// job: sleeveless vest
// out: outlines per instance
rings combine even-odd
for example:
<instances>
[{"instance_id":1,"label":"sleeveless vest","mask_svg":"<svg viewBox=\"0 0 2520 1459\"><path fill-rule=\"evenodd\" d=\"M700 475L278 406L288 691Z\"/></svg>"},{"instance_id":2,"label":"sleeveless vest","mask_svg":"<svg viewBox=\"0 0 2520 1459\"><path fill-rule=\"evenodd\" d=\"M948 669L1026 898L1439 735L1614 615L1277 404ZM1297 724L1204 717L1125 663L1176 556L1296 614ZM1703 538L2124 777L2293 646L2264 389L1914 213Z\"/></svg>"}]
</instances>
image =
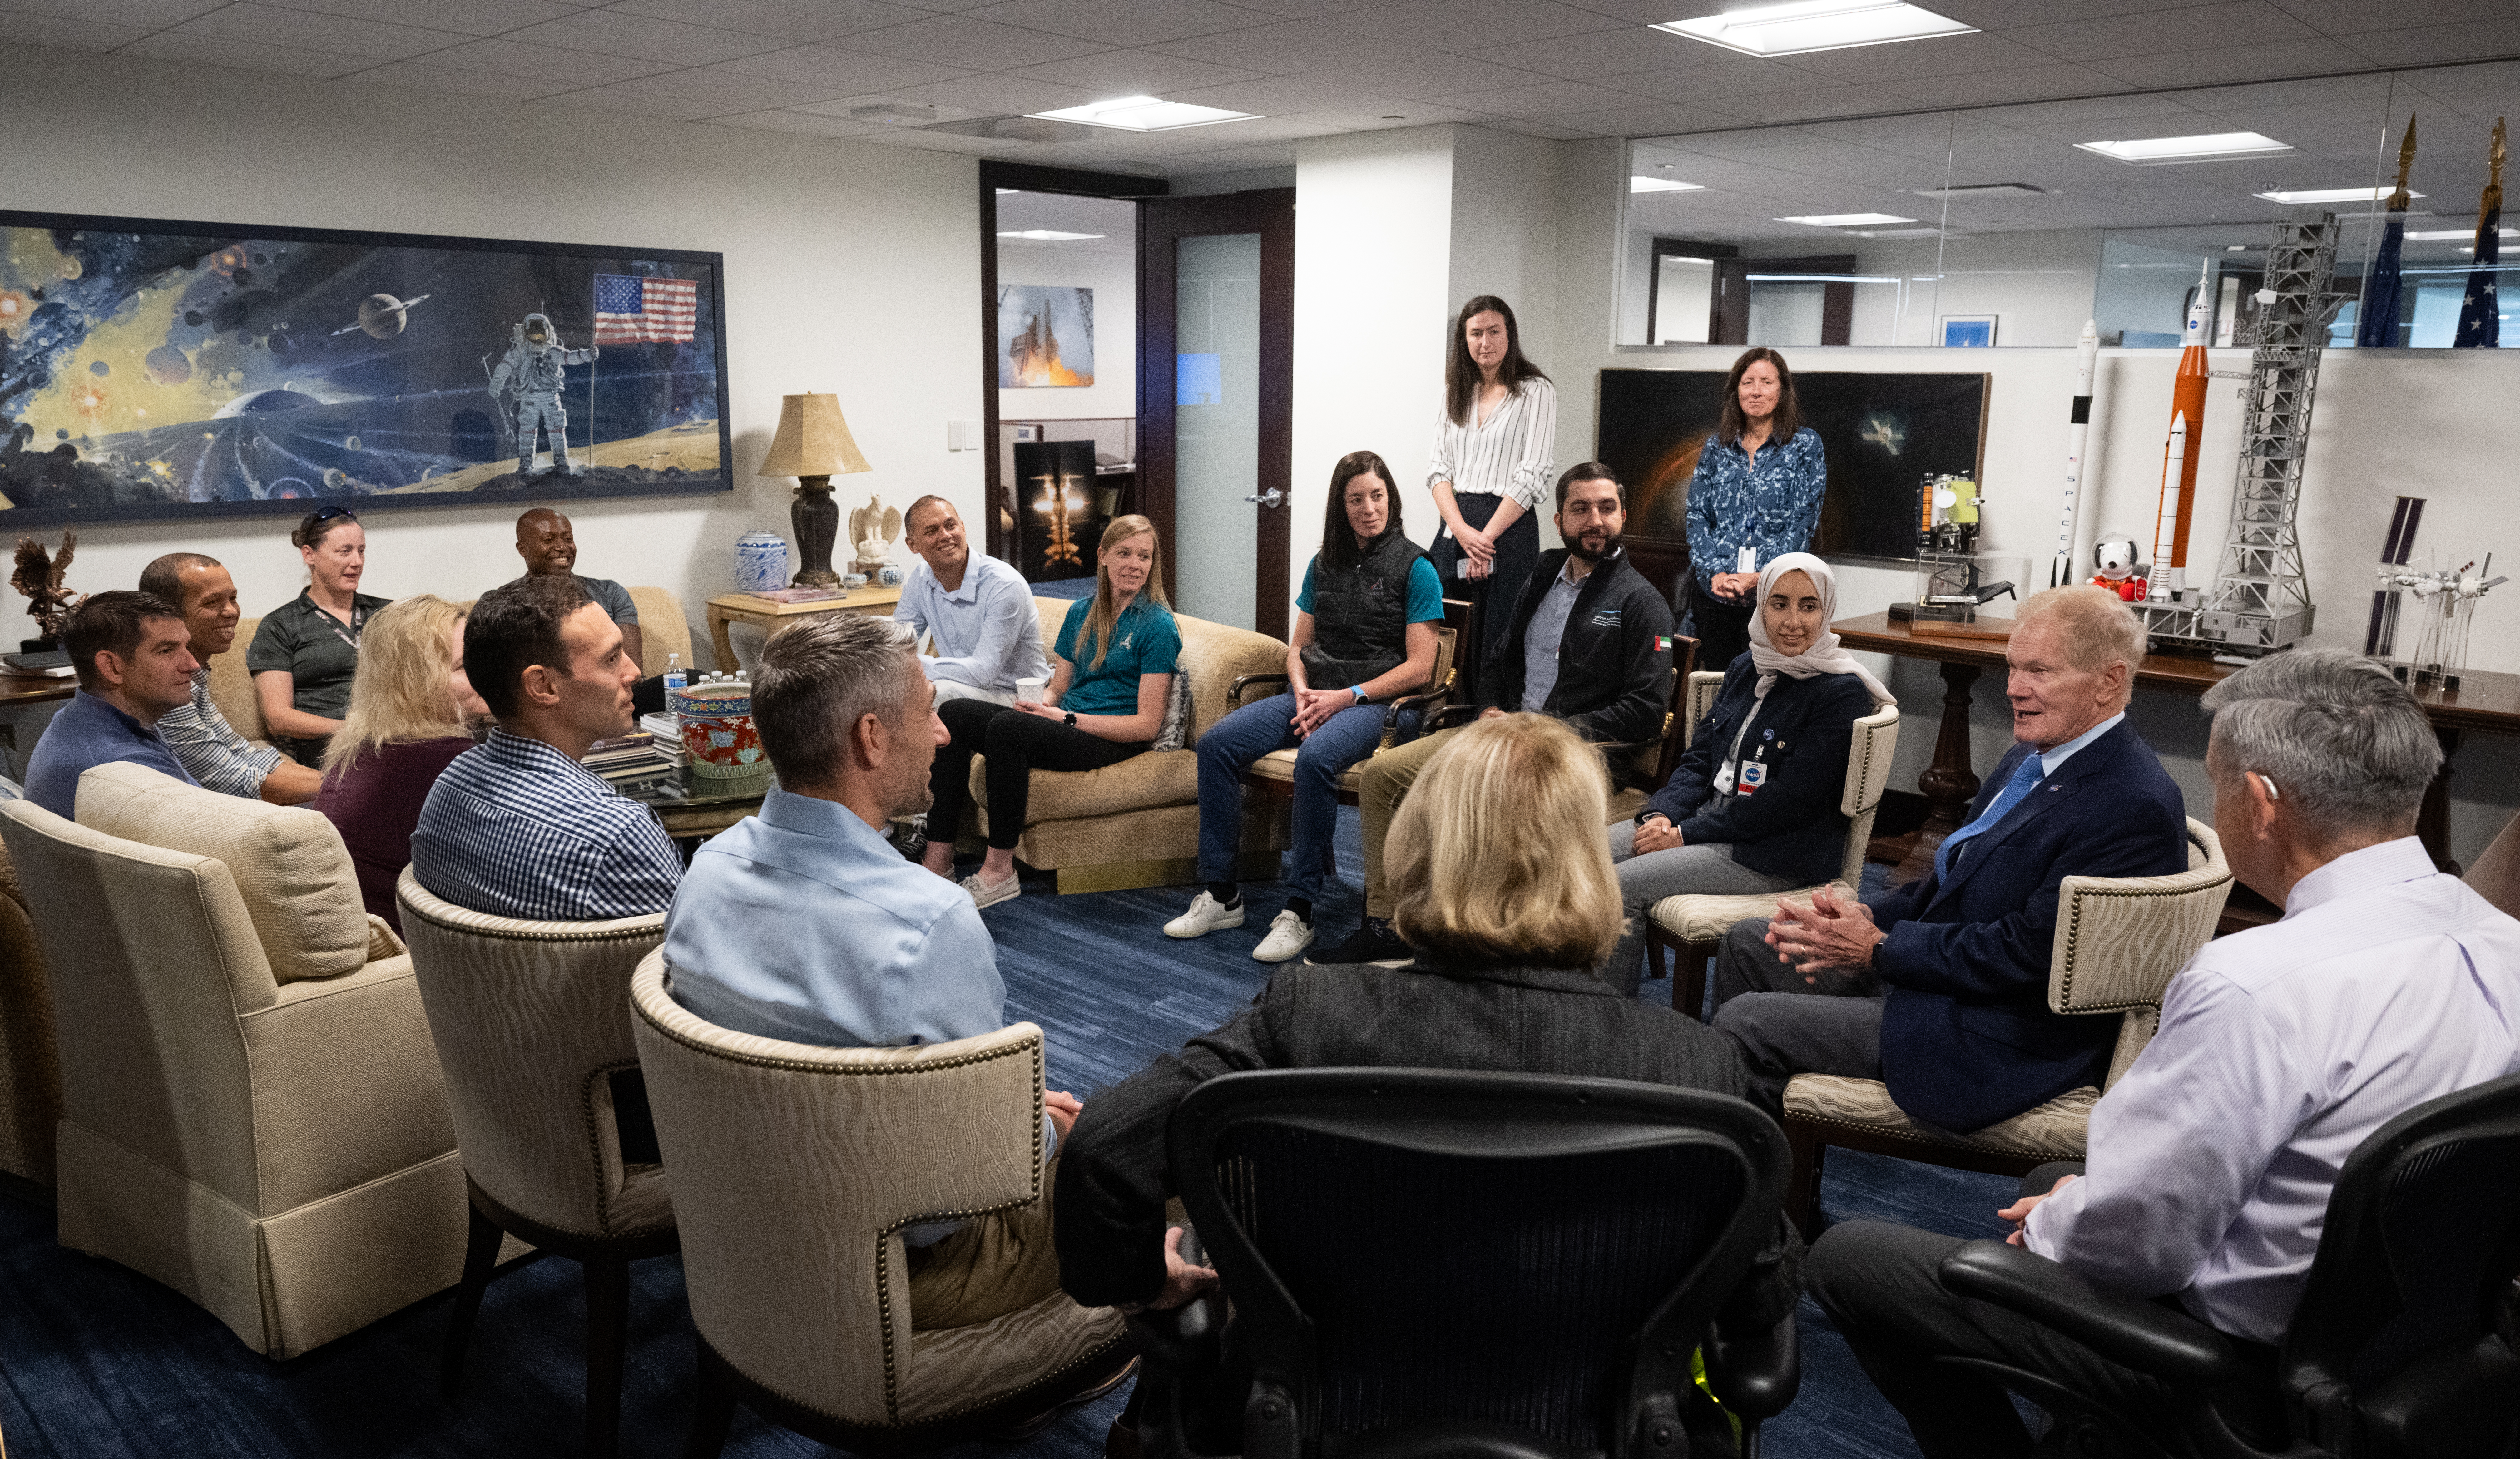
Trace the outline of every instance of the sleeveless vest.
<instances>
[{"instance_id":1,"label":"sleeveless vest","mask_svg":"<svg viewBox=\"0 0 2520 1459\"><path fill-rule=\"evenodd\" d=\"M1302 650L1302 662L1313 688L1353 688L1398 666L1406 660L1406 614L1409 574L1423 551L1399 532L1386 532L1361 563L1352 568L1335 570L1316 562L1314 588L1315 641Z\"/></svg>"}]
</instances>

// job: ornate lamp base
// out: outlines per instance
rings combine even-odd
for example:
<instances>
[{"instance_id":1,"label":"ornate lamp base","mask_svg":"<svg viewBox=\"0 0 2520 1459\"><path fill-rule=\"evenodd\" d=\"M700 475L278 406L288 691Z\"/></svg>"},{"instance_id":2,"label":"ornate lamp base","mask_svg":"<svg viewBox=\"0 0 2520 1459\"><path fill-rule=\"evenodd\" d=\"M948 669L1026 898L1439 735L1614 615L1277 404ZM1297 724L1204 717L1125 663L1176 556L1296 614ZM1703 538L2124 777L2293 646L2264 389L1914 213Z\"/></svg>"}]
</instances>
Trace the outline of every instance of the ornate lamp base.
<instances>
[{"instance_id":1,"label":"ornate lamp base","mask_svg":"<svg viewBox=\"0 0 2520 1459\"><path fill-rule=\"evenodd\" d=\"M837 534L839 512L832 494L829 475L800 476L790 509L791 523L802 564L791 585L799 587L839 588L840 576L832 570L831 556Z\"/></svg>"}]
</instances>

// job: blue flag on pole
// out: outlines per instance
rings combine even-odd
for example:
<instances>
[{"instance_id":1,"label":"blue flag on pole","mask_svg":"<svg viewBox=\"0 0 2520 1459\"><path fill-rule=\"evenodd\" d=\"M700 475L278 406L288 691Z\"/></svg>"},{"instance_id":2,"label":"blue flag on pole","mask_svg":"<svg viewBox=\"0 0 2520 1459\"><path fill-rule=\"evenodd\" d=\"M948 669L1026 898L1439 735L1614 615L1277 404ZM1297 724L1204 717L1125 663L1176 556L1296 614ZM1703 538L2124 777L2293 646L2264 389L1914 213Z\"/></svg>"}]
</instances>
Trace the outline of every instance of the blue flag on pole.
<instances>
[{"instance_id":1,"label":"blue flag on pole","mask_svg":"<svg viewBox=\"0 0 2520 1459\"><path fill-rule=\"evenodd\" d=\"M2499 342L2498 268L2499 201L2487 209L2479 225L2473 256L2453 343L2458 347L2498 347Z\"/></svg>"},{"instance_id":2,"label":"blue flag on pole","mask_svg":"<svg viewBox=\"0 0 2520 1459\"><path fill-rule=\"evenodd\" d=\"M2357 344L2362 347L2391 347L2399 344L2399 318L2402 294L2402 255L2406 217L2402 211L2388 213L2380 247L2365 280L2358 318Z\"/></svg>"}]
</instances>

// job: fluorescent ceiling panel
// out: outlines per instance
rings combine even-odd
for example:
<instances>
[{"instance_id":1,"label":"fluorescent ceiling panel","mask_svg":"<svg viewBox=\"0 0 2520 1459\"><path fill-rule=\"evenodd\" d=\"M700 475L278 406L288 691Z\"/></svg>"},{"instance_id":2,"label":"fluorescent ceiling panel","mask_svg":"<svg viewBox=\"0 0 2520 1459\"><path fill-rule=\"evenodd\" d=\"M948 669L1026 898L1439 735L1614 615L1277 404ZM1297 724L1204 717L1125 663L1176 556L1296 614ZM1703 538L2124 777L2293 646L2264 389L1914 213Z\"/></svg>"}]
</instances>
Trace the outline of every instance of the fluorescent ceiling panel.
<instances>
[{"instance_id":1,"label":"fluorescent ceiling panel","mask_svg":"<svg viewBox=\"0 0 2520 1459\"><path fill-rule=\"evenodd\" d=\"M1875 212L1854 213L1830 215L1810 215L1779 217L1773 221L1825 228L1854 228L1880 225L1915 223L1916 219Z\"/></svg>"},{"instance_id":2,"label":"fluorescent ceiling panel","mask_svg":"<svg viewBox=\"0 0 2520 1459\"><path fill-rule=\"evenodd\" d=\"M1072 122L1143 132L1164 131L1240 119L1254 119L1256 114L1167 101L1148 96L1139 96L1028 114L1041 119Z\"/></svg>"},{"instance_id":3,"label":"fluorescent ceiling panel","mask_svg":"<svg viewBox=\"0 0 2520 1459\"><path fill-rule=\"evenodd\" d=\"M1739 10L1717 16L1661 23L1652 27L1754 57L1769 58L1975 32L1976 27L1897 0L1799 0L1793 3Z\"/></svg>"},{"instance_id":4,"label":"fluorescent ceiling panel","mask_svg":"<svg viewBox=\"0 0 2520 1459\"><path fill-rule=\"evenodd\" d=\"M1048 229L1031 229L1018 231L1000 231L996 236L1001 239L1010 239L1038 242L1059 242L1102 239L1105 235L1070 232Z\"/></svg>"},{"instance_id":5,"label":"fluorescent ceiling panel","mask_svg":"<svg viewBox=\"0 0 2520 1459\"><path fill-rule=\"evenodd\" d=\"M1631 179L1631 194L1670 193L1704 190L1702 185L1676 180L1634 175Z\"/></svg>"},{"instance_id":6,"label":"fluorescent ceiling panel","mask_svg":"<svg viewBox=\"0 0 2520 1459\"><path fill-rule=\"evenodd\" d=\"M2292 152L2290 145L2252 131L2116 141L2098 141L2075 144L2076 148L2135 165L2164 165L2252 157Z\"/></svg>"},{"instance_id":7,"label":"fluorescent ceiling panel","mask_svg":"<svg viewBox=\"0 0 2520 1459\"><path fill-rule=\"evenodd\" d=\"M2253 197L2286 205L2383 201L2392 195L2393 189L2387 186L2380 187L2303 190L2277 190L2255 193ZM2427 195L2410 191L2409 199L2421 199Z\"/></svg>"},{"instance_id":8,"label":"fluorescent ceiling panel","mask_svg":"<svg viewBox=\"0 0 2520 1459\"><path fill-rule=\"evenodd\" d=\"M2447 241L2455 240L2472 243L2475 236L2475 230L2471 228L2452 231L2407 231L2403 237L2409 241ZM2500 238L2520 238L2520 230L2504 228L2498 231Z\"/></svg>"}]
</instances>

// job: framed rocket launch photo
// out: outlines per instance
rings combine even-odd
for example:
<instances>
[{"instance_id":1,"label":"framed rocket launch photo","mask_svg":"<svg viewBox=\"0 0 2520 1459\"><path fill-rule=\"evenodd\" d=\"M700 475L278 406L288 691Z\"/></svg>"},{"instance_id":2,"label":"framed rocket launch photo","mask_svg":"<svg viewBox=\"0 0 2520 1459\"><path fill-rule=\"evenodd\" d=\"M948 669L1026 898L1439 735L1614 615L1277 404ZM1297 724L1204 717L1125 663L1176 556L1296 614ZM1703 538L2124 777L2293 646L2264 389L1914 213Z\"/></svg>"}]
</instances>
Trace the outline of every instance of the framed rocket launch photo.
<instances>
[{"instance_id":1,"label":"framed rocket launch photo","mask_svg":"<svg viewBox=\"0 0 2520 1459\"><path fill-rule=\"evenodd\" d=\"M362 508L732 491L721 254L0 211L0 522L34 524L305 511L311 500L360 498Z\"/></svg>"},{"instance_id":2,"label":"framed rocket launch photo","mask_svg":"<svg viewBox=\"0 0 2520 1459\"><path fill-rule=\"evenodd\" d=\"M1001 388L1091 386L1095 381L1094 291L1091 287L1017 285L1001 285L997 304L998 383Z\"/></svg>"}]
</instances>

